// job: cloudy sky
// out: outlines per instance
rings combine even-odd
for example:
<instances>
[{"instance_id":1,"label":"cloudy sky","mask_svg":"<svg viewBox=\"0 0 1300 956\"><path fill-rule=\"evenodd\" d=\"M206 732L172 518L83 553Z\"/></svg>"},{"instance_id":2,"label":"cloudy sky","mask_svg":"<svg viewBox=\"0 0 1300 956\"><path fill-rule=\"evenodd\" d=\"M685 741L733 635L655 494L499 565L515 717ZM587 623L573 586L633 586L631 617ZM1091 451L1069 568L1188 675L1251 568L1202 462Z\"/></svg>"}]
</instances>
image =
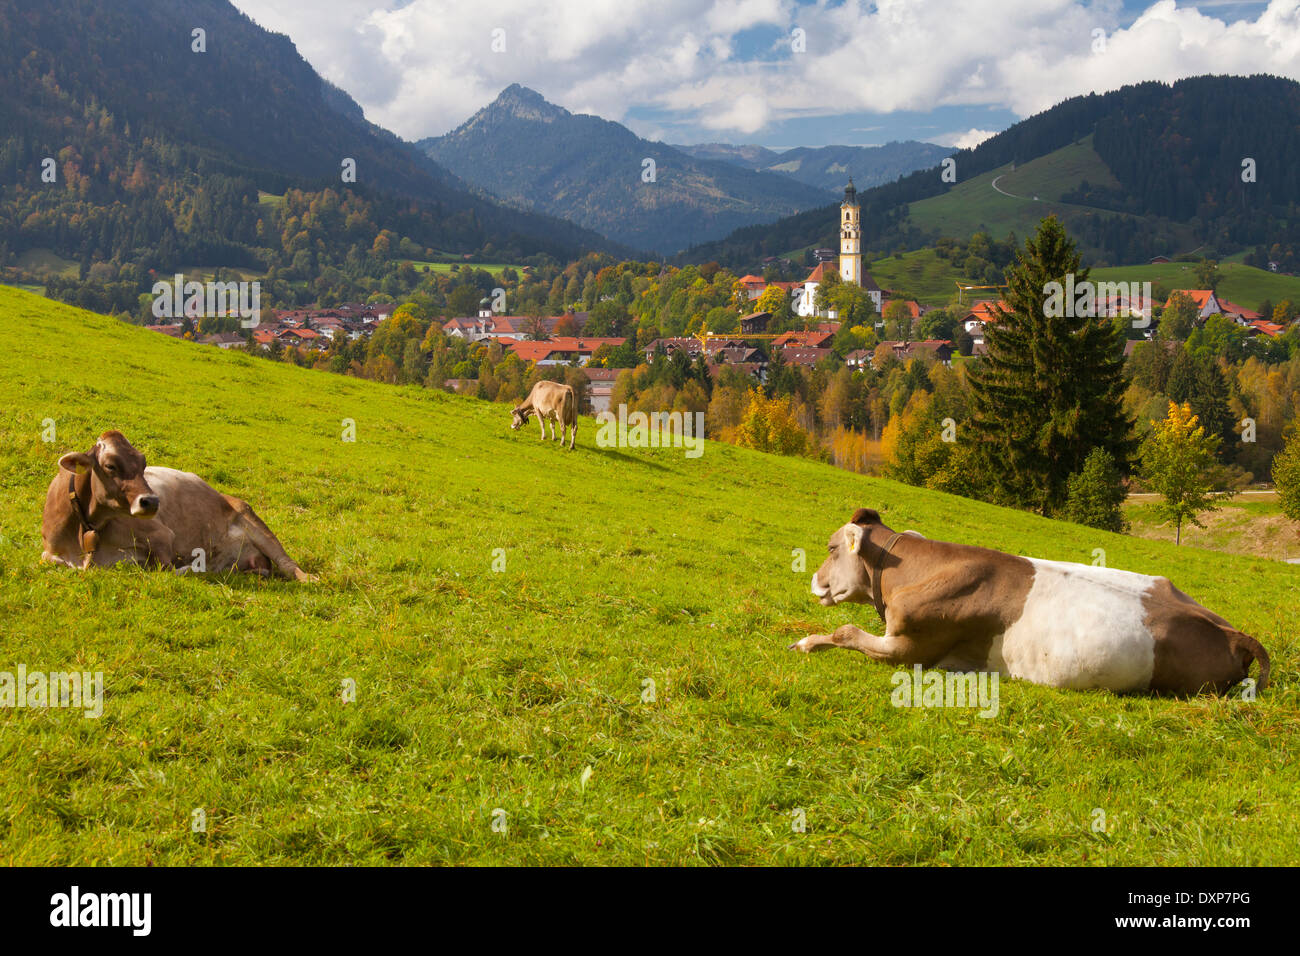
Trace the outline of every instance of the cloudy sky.
<instances>
[{"instance_id":1,"label":"cloudy sky","mask_svg":"<svg viewBox=\"0 0 1300 956\"><path fill-rule=\"evenodd\" d=\"M1272 73L1300 79L1300 0L1189 2L1185 0L876 0L558 0L232 0L238 7L267 29L287 34L318 72L353 95L372 120L411 140L444 133L461 123L511 83L520 82L565 108L622 122L645 137L675 143L757 143L773 147L838 144L870 145L910 138L966 147L1069 96L1155 79L1168 81L1205 73Z\"/></svg>"}]
</instances>

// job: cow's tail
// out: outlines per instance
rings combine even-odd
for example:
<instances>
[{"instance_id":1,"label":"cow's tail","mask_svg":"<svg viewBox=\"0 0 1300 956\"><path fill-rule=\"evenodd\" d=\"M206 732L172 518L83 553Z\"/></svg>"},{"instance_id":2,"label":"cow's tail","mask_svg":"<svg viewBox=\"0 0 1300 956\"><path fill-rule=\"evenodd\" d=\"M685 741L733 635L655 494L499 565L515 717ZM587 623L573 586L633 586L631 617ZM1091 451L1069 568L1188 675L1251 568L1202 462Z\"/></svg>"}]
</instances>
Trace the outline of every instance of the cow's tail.
<instances>
[{"instance_id":1,"label":"cow's tail","mask_svg":"<svg viewBox=\"0 0 1300 956\"><path fill-rule=\"evenodd\" d=\"M575 390L570 386L566 391L564 397L563 422L571 428L569 447L571 451L576 441L576 434L578 418L576 394ZM563 438L563 431L560 436Z\"/></svg>"},{"instance_id":2,"label":"cow's tail","mask_svg":"<svg viewBox=\"0 0 1300 956\"><path fill-rule=\"evenodd\" d=\"M1268 653L1260 643L1252 637L1234 629L1231 633L1230 640L1233 651L1243 650L1259 664L1259 670L1257 684L1259 690L1265 689L1268 685L1271 666Z\"/></svg>"},{"instance_id":3,"label":"cow's tail","mask_svg":"<svg viewBox=\"0 0 1300 956\"><path fill-rule=\"evenodd\" d=\"M280 571L286 577L304 582L317 580L312 576L307 574L287 553L276 536L245 501L226 495L222 495L236 512L237 517L249 539Z\"/></svg>"}]
</instances>

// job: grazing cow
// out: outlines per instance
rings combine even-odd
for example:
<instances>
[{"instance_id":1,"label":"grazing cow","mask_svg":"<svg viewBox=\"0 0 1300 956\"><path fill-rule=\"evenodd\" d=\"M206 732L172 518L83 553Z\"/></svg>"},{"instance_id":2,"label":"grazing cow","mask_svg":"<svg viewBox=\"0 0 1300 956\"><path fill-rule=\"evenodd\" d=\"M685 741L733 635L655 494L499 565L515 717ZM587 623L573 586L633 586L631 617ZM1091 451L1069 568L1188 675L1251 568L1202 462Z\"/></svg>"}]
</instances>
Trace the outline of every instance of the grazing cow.
<instances>
[{"instance_id":1,"label":"grazing cow","mask_svg":"<svg viewBox=\"0 0 1300 956\"><path fill-rule=\"evenodd\" d=\"M542 441L546 439L546 428L549 420L552 441L556 438L554 423L561 423L559 439L563 446L566 427L570 428L569 449L573 449L576 438L577 418L577 404L575 395L571 386L542 379L535 384L526 399L512 410L512 429L517 430L525 424L531 414L538 415Z\"/></svg>"},{"instance_id":2,"label":"grazing cow","mask_svg":"<svg viewBox=\"0 0 1300 956\"><path fill-rule=\"evenodd\" d=\"M878 637L846 623L830 635L809 635L789 647L806 652L835 647L856 649L874 659L897 665L920 665L956 671L989 671L1054 687L1184 695L1211 689L1221 694L1247 677L1251 660L1259 661L1259 689L1266 687L1271 663L1263 646L1178 590L1166 579L1126 571L1015 556L983 548L931 540L890 530L875 510L861 509L830 537L828 557L812 578L812 592L825 607L845 601L874 604L886 626Z\"/></svg>"},{"instance_id":3,"label":"grazing cow","mask_svg":"<svg viewBox=\"0 0 1300 956\"><path fill-rule=\"evenodd\" d=\"M301 581L313 580L288 556L278 540L245 501L217 492L194 474L146 465L145 457L118 431L104 432L90 452L64 454L47 493L42 528L44 547L41 560L82 568L111 565L124 561L188 570L202 556L204 571L219 572L233 568L268 575L274 570Z\"/></svg>"}]
</instances>

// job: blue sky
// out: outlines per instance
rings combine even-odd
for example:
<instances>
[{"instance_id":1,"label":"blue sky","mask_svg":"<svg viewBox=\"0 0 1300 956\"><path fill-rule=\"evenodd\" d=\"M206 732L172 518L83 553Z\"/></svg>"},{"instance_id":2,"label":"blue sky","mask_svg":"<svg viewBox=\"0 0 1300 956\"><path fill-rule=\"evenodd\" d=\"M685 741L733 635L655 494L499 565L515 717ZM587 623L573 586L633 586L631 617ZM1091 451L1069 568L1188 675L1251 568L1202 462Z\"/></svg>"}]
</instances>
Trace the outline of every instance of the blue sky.
<instances>
[{"instance_id":1,"label":"blue sky","mask_svg":"<svg viewBox=\"0 0 1300 956\"><path fill-rule=\"evenodd\" d=\"M757 143L774 148L835 144L872 145L905 138L968 146L1067 97L1153 79L1169 81L1204 73L1273 73L1300 79L1300 0L1189 2L1170 0L571 0L479 0L471 7L449 0L233 0L262 26L288 34L317 71L353 95L372 120L410 139L445 133L517 81L567 109L620 121L645 137L678 143L718 142Z\"/></svg>"}]
</instances>

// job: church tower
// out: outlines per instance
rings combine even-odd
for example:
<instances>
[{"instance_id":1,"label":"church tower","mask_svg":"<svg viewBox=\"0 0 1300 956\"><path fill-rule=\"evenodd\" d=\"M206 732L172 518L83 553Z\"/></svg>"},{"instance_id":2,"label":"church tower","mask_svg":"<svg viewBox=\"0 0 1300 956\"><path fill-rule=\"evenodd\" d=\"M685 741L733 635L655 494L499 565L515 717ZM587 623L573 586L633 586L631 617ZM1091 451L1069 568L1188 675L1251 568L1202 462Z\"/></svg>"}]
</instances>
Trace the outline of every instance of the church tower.
<instances>
[{"instance_id":1,"label":"church tower","mask_svg":"<svg viewBox=\"0 0 1300 956\"><path fill-rule=\"evenodd\" d=\"M862 285L862 279L860 208L858 202L855 189L851 178L845 190L845 197L841 206L840 259L840 275L843 283Z\"/></svg>"}]
</instances>

